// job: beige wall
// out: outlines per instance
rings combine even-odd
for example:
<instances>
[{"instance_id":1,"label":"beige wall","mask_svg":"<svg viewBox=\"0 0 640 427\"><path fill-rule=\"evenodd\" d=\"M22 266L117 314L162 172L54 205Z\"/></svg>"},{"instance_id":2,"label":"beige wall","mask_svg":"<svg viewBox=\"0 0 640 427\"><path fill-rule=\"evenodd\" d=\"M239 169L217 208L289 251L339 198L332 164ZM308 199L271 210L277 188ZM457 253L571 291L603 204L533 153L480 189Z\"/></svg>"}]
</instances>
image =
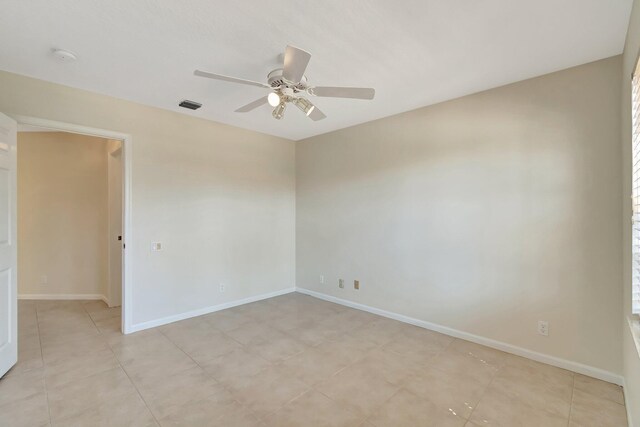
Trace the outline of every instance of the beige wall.
<instances>
[{"instance_id":1,"label":"beige wall","mask_svg":"<svg viewBox=\"0 0 640 427\"><path fill-rule=\"evenodd\" d=\"M297 285L303 287L618 374L622 373L620 313L621 248L620 139L620 57L615 57L305 140L297 145ZM538 319L551 322L548 338L537 334ZM361 280L361 291L352 290L353 279ZM347 280L345 290L337 287L338 277ZM319 284L319 275L324 275L325 283Z\"/></svg>"},{"instance_id":2,"label":"beige wall","mask_svg":"<svg viewBox=\"0 0 640 427\"><path fill-rule=\"evenodd\" d=\"M107 275L107 140L103 139L60 132L19 132L18 139L18 290L20 295L106 295Z\"/></svg>"},{"instance_id":3,"label":"beige wall","mask_svg":"<svg viewBox=\"0 0 640 427\"><path fill-rule=\"evenodd\" d=\"M628 320L630 318L637 323L639 318L631 316L631 226L630 222L631 204L631 165L632 161L631 148L631 75L634 69L640 48L640 1L634 0L633 7L623 55L622 82L622 151L623 188L622 197L623 202L622 219L623 251L623 283L622 327L624 344L623 349L623 370L626 384L625 393L630 421L630 425L640 426L640 348L636 348Z\"/></svg>"},{"instance_id":4,"label":"beige wall","mask_svg":"<svg viewBox=\"0 0 640 427\"><path fill-rule=\"evenodd\" d=\"M295 144L291 141L101 95L0 71L0 112L30 116L131 134L133 143L132 170L132 242L125 242L132 258L132 324L144 327L171 316L253 296L294 287L295 264ZM151 252L151 242L162 242L165 248L160 252ZM226 283L226 293L219 293L220 282Z\"/></svg>"}]
</instances>

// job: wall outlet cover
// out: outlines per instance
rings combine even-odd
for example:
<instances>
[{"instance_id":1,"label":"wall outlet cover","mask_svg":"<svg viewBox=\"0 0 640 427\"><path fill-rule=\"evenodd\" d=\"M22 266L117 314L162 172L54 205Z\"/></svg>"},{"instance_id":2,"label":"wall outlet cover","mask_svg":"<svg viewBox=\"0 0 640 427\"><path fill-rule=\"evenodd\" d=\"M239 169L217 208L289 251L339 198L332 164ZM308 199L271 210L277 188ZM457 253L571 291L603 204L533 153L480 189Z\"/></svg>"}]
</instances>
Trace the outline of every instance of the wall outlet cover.
<instances>
[{"instance_id":1,"label":"wall outlet cover","mask_svg":"<svg viewBox=\"0 0 640 427\"><path fill-rule=\"evenodd\" d=\"M540 335L547 336L549 335L549 323L546 321L538 321L538 332Z\"/></svg>"}]
</instances>

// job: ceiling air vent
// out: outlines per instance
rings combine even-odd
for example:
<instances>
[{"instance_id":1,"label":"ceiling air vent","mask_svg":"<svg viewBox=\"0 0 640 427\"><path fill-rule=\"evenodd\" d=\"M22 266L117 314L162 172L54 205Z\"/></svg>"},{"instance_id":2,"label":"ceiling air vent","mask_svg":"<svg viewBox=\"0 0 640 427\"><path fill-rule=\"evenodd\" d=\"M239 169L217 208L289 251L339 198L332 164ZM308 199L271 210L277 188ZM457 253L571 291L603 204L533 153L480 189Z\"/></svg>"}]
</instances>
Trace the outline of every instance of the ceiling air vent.
<instances>
[{"instance_id":1,"label":"ceiling air vent","mask_svg":"<svg viewBox=\"0 0 640 427\"><path fill-rule=\"evenodd\" d=\"M180 105L178 106L185 108L193 110L195 110L199 109L202 105L202 104L192 101L188 100L184 100L178 104Z\"/></svg>"}]
</instances>

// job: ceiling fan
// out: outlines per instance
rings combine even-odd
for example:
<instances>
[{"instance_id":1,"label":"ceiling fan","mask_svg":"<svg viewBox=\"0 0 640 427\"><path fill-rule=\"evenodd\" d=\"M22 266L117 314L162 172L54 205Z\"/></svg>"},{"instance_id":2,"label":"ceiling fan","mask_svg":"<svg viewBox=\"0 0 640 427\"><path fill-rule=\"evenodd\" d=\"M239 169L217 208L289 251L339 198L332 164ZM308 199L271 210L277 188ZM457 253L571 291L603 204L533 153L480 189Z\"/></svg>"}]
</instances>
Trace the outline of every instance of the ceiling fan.
<instances>
[{"instance_id":1,"label":"ceiling fan","mask_svg":"<svg viewBox=\"0 0 640 427\"><path fill-rule=\"evenodd\" d=\"M218 74L198 70L194 70L194 75L219 80L270 89L271 93L235 110L235 112L248 112L267 103L275 108L272 113L273 117L279 120L283 118L287 104L292 103L314 121L322 120L327 116L307 99L299 95L306 94L314 96L325 97L363 99L370 100L374 98L375 90L372 88L309 86L307 78L304 74L311 56L308 52L293 46L288 45L285 50L283 68L279 68L272 71L267 75L267 84Z\"/></svg>"}]
</instances>

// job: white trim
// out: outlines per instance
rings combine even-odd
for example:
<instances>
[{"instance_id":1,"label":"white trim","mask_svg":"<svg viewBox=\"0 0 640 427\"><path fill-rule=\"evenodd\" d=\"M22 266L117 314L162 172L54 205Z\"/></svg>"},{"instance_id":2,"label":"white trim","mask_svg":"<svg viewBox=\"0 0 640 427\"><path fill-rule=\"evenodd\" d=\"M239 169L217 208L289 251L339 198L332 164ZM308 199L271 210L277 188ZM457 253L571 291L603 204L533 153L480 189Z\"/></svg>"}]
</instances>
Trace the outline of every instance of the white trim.
<instances>
[{"instance_id":1,"label":"white trim","mask_svg":"<svg viewBox=\"0 0 640 427\"><path fill-rule=\"evenodd\" d=\"M624 377L622 383L624 400L628 423L628 427L634 427L634 425L632 419L631 412L630 408L631 408L626 391L626 381Z\"/></svg>"},{"instance_id":2,"label":"white trim","mask_svg":"<svg viewBox=\"0 0 640 427\"><path fill-rule=\"evenodd\" d=\"M623 385L623 377L619 375L605 370L530 350L495 340L425 321L358 303L303 288L296 287L296 291L313 297L396 320L465 340L537 361L589 376L619 385Z\"/></svg>"},{"instance_id":3,"label":"white trim","mask_svg":"<svg viewBox=\"0 0 640 427\"><path fill-rule=\"evenodd\" d=\"M629 333L630 333L634 342L635 347L640 357L640 322L638 322L637 315L632 315L627 317L628 324L630 329ZM634 427L635 425L632 420L631 407L632 407L628 397L627 389L626 384L626 379L623 378L623 394L624 398L627 417L629 427Z\"/></svg>"},{"instance_id":4,"label":"white trim","mask_svg":"<svg viewBox=\"0 0 640 427\"><path fill-rule=\"evenodd\" d=\"M100 294L18 294L18 299L21 300L101 300L107 302L106 297Z\"/></svg>"},{"instance_id":5,"label":"white trim","mask_svg":"<svg viewBox=\"0 0 640 427\"><path fill-rule=\"evenodd\" d=\"M637 315L633 314L627 317L627 322L630 329L630 333L639 357L640 357L640 321Z\"/></svg>"},{"instance_id":6,"label":"white trim","mask_svg":"<svg viewBox=\"0 0 640 427\"><path fill-rule=\"evenodd\" d=\"M18 115L11 115L18 123L27 125L73 133L81 134L122 141L124 149L123 154L124 169L123 184L123 242L126 246L126 250L123 250L122 311L122 333L127 334L133 332L131 323L133 303L132 299L133 273L133 233L132 210L132 186L133 140L131 135L118 132L63 122Z\"/></svg>"},{"instance_id":7,"label":"white trim","mask_svg":"<svg viewBox=\"0 0 640 427\"><path fill-rule=\"evenodd\" d=\"M275 297L295 292L296 288L292 287L277 291L258 295L242 299L202 308L175 315L131 325L131 332L135 332L164 325L178 321L203 315L230 308Z\"/></svg>"},{"instance_id":8,"label":"white trim","mask_svg":"<svg viewBox=\"0 0 640 427\"><path fill-rule=\"evenodd\" d=\"M120 210L121 218L120 223L121 227L117 230L119 235L124 239L123 226L125 220L124 213L124 188L125 184L124 177L124 152L123 147L124 143L122 140L120 146L115 150L107 154L108 158L107 170L108 180L108 189L107 193L108 199L108 225L107 254L108 263L107 297L106 303L110 307L112 307L109 301L113 300L113 290L112 265L112 247L114 235L112 228L112 217L111 213L112 199L111 195L112 191L111 182L112 169L111 164L111 159L117 152L120 157L120 172L121 177L120 182ZM122 267L124 262L124 247L120 252L120 273L120 284L121 288L120 297L120 305L122 302L122 290L124 274ZM124 240L119 240L119 246L122 246Z\"/></svg>"}]
</instances>

